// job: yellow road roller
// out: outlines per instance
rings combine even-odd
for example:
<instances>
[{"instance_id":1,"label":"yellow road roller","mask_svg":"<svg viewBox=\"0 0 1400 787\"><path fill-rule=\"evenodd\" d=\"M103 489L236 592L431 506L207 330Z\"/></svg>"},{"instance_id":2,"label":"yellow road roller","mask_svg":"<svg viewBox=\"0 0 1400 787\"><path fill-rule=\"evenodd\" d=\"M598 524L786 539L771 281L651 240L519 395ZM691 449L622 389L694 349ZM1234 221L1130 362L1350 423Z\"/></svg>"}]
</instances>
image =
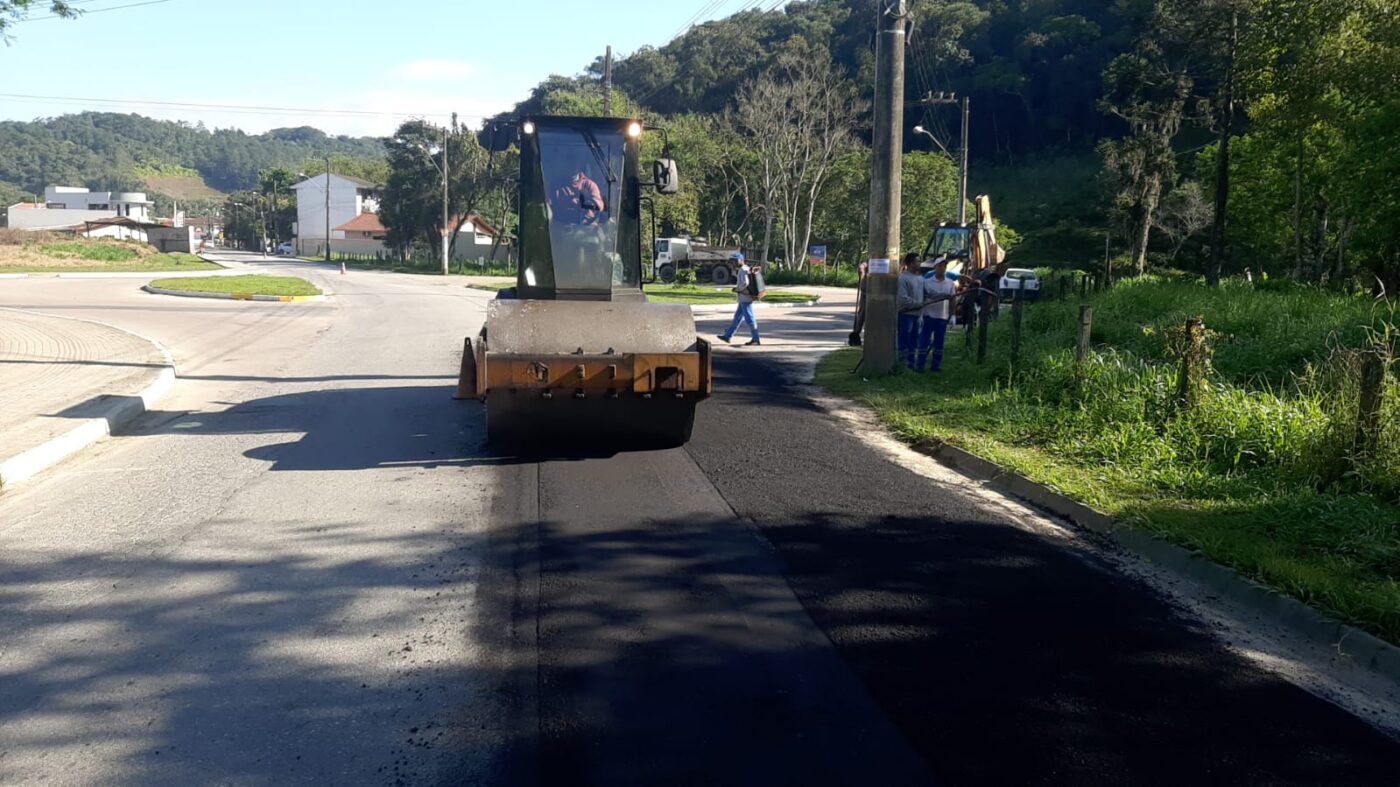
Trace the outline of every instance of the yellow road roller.
<instances>
[{"instance_id":1,"label":"yellow road roller","mask_svg":"<svg viewBox=\"0 0 1400 787\"><path fill-rule=\"evenodd\" d=\"M466 340L458 397L478 397L485 402L488 442L527 445L587 440L587 445L636 443L674 447L690 440L696 405L712 392L711 347L698 336L688 305L649 303L643 291L641 208L644 188L674 194L678 185L676 164L665 151L653 164L649 178L643 178L639 165L640 139L647 130L638 119L542 116L518 119L506 129L488 129L491 147L503 147L503 133L520 148L518 280L489 304L485 324L476 341Z\"/></svg>"}]
</instances>

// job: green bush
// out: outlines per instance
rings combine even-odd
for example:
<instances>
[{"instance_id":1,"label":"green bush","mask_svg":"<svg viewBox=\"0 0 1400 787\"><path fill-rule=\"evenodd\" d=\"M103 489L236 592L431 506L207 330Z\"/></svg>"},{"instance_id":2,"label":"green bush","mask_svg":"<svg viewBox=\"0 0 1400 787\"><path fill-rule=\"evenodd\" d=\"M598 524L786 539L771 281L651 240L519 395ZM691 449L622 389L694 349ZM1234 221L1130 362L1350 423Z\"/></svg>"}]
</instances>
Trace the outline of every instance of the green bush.
<instances>
[{"instance_id":1,"label":"green bush","mask_svg":"<svg viewBox=\"0 0 1400 787\"><path fill-rule=\"evenodd\" d=\"M764 272L765 283L772 285L811 285L855 288L858 284L858 274L854 266L840 265L832 265L806 268L801 270L788 269L770 265Z\"/></svg>"},{"instance_id":2,"label":"green bush","mask_svg":"<svg viewBox=\"0 0 1400 787\"><path fill-rule=\"evenodd\" d=\"M695 271L691 268L679 268L675 271L674 284L681 286L692 286L695 282Z\"/></svg>"}]
</instances>

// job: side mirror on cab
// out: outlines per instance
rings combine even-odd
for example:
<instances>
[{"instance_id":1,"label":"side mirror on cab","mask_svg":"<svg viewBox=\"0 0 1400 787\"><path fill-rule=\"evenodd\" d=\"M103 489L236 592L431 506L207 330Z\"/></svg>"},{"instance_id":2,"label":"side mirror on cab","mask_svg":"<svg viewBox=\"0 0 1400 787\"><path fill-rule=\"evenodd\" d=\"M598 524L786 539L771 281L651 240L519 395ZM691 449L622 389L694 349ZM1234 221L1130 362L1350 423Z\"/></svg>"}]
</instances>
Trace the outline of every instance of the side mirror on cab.
<instances>
[{"instance_id":1,"label":"side mirror on cab","mask_svg":"<svg viewBox=\"0 0 1400 787\"><path fill-rule=\"evenodd\" d=\"M655 159L653 167L654 185L658 193L665 194L674 194L678 192L679 186L678 168L674 159L667 158Z\"/></svg>"}]
</instances>

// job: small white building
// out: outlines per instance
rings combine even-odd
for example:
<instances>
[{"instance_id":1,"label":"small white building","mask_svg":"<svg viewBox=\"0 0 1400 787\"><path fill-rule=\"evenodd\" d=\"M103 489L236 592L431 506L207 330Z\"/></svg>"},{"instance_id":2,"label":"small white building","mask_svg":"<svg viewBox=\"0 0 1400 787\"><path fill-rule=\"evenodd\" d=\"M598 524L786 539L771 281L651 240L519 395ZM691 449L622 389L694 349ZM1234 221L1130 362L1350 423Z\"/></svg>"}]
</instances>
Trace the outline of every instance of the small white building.
<instances>
[{"instance_id":1,"label":"small white building","mask_svg":"<svg viewBox=\"0 0 1400 787\"><path fill-rule=\"evenodd\" d=\"M329 173L309 178L291 187L297 194L297 251L299 255L317 256L324 252L328 225L332 240L345 240L345 233L338 228L365 213L376 213L379 205L374 184L354 177Z\"/></svg>"},{"instance_id":2,"label":"small white building","mask_svg":"<svg viewBox=\"0 0 1400 787\"><path fill-rule=\"evenodd\" d=\"M122 216L140 222L150 221L150 211L155 203L147 199L146 193L137 192L95 192L79 187L50 186L45 188L45 201L47 209L83 210L110 212L106 215Z\"/></svg>"},{"instance_id":3,"label":"small white building","mask_svg":"<svg viewBox=\"0 0 1400 787\"><path fill-rule=\"evenodd\" d=\"M152 203L143 192L93 192L85 188L56 186L50 186L45 189L45 203L20 203L10 206L6 213L5 226L16 229L61 231L79 228L89 222L112 218L126 218L139 223L149 223Z\"/></svg>"}]
</instances>

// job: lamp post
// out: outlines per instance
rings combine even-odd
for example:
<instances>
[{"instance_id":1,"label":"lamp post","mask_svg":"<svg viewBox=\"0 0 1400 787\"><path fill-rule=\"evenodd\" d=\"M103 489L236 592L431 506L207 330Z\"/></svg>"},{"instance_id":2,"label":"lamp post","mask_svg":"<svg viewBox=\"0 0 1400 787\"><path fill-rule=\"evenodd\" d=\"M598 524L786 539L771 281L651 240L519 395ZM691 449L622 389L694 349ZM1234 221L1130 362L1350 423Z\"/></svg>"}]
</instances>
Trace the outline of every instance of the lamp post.
<instances>
[{"instance_id":1,"label":"lamp post","mask_svg":"<svg viewBox=\"0 0 1400 787\"><path fill-rule=\"evenodd\" d=\"M330 156L326 154L325 159L326 166L325 181L325 262L331 263L331 232L330 209L330 178L331 174L330 167Z\"/></svg>"},{"instance_id":2,"label":"lamp post","mask_svg":"<svg viewBox=\"0 0 1400 787\"><path fill-rule=\"evenodd\" d=\"M237 202L231 202L230 204L233 208L233 220L232 224L233 234L233 239L236 247L241 248L241 242L238 237L239 228L238 225L238 208L245 206L241 203Z\"/></svg>"},{"instance_id":3,"label":"lamp post","mask_svg":"<svg viewBox=\"0 0 1400 787\"><path fill-rule=\"evenodd\" d=\"M958 225L966 225L966 199L968 166L970 101L966 96L959 101L954 94L930 93L916 103L923 106L942 104L961 104L961 118L960 153L955 158L939 140L922 126L915 126L913 131L927 136L935 142L944 153L955 160L958 166L959 176Z\"/></svg>"}]
</instances>

